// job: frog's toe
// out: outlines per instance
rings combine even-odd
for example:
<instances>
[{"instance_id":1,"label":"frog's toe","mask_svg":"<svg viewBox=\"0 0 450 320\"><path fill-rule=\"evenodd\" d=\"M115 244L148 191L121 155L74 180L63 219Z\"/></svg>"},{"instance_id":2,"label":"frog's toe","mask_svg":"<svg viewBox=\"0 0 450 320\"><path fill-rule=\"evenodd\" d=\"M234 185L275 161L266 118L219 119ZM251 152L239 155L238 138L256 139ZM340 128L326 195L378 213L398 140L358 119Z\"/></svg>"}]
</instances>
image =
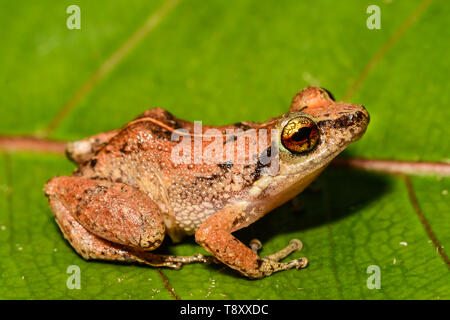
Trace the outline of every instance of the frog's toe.
<instances>
[{"instance_id":1,"label":"frog's toe","mask_svg":"<svg viewBox=\"0 0 450 320\"><path fill-rule=\"evenodd\" d=\"M294 268L294 266L297 270L305 268L308 264L308 259L305 257L301 257L303 258L296 259L288 262L286 263L292 267L290 268Z\"/></svg>"},{"instance_id":2,"label":"frog's toe","mask_svg":"<svg viewBox=\"0 0 450 320\"><path fill-rule=\"evenodd\" d=\"M298 239L293 239L289 242L288 246L270 255L264 257L264 259L266 259L274 261L279 261L283 259L289 255L294 252L300 251L303 247L303 243Z\"/></svg>"},{"instance_id":3,"label":"frog's toe","mask_svg":"<svg viewBox=\"0 0 450 320\"><path fill-rule=\"evenodd\" d=\"M256 239L252 239L249 244L249 246L252 250L252 251L256 253L262 248L262 244L260 240Z\"/></svg>"},{"instance_id":4,"label":"frog's toe","mask_svg":"<svg viewBox=\"0 0 450 320\"><path fill-rule=\"evenodd\" d=\"M303 258L300 258L293 261L296 261L296 266L295 266L297 270L300 269L305 268L308 264L308 259L305 257L301 257Z\"/></svg>"},{"instance_id":5,"label":"frog's toe","mask_svg":"<svg viewBox=\"0 0 450 320\"><path fill-rule=\"evenodd\" d=\"M301 240L297 239L292 239L289 244L289 246L293 246L291 247L296 251L301 251L302 247L303 249L303 244Z\"/></svg>"},{"instance_id":6,"label":"frog's toe","mask_svg":"<svg viewBox=\"0 0 450 320\"><path fill-rule=\"evenodd\" d=\"M261 259L260 265L256 274L251 278L261 278L266 276L270 276L272 274L276 272L288 270L295 268L298 270L306 267L308 263L308 259L303 257L298 259L297 259L284 263L265 258Z\"/></svg>"},{"instance_id":7,"label":"frog's toe","mask_svg":"<svg viewBox=\"0 0 450 320\"><path fill-rule=\"evenodd\" d=\"M183 265L183 263L179 262L167 262L163 265L166 267L170 268L174 270L180 270Z\"/></svg>"}]
</instances>

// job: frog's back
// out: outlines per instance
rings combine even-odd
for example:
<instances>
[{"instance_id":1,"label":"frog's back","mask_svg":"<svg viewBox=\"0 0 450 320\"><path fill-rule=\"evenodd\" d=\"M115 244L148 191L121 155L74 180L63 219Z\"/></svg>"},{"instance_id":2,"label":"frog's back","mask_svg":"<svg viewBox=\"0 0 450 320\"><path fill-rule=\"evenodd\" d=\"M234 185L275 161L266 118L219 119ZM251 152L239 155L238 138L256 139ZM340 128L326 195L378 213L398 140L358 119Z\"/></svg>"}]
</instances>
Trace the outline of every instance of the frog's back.
<instances>
[{"instance_id":1,"label":"frog's back","mask_svg":"<svg viewBox=\"0 0 450 320\"><path fill-rule=\"evenodd\" d=\"M147 193L151 199L155 201L163 212L167 212L173 216L178 227L188 234L193 234L204 220L227 205L244 197L249 188L259 177L259 169L257 164L236 164L229 161L206 163L177 163L179 159L172 158L174 149L180 142L171 140L172 132L182 126L192 132L192 124L172 117L155 121L143 118L138 119L121 130L117 135L112 138L93 156L76 171L74 175L95 179L105 179L134 186ZM224 130L231 127L220 127Z\"/></svg>"}]
</instances>

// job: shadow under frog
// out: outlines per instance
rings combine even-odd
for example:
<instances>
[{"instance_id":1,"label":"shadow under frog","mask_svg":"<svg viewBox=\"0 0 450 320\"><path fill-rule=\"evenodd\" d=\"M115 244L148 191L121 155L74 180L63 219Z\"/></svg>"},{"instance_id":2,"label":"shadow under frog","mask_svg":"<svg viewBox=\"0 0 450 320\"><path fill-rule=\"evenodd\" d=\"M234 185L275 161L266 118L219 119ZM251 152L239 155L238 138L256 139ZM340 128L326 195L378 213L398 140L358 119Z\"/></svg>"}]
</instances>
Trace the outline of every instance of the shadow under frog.
<instances>
[{"instance_id":1,"label":"shadow under frog","mask_svg":"<svg viewBox=\"0 0 450 320\"><path fill-rule=\"evenodd\" d=\"M351 215L356 215L368 205L388 193L391 187L388 179L380 174L359 170L344 168L329 167L304 192L291 201L276 209L257 222L244 229L237 231L234 235L241 241L248 244L254 239L259 239L263 244L278 236L293 233L301 240L303 231L332 223ZM207 267L232 275L231 270L212 264ZM172 253L173 244L166 243L159 249L163 252ZM186 240L195 246L195 239L191 238ZM273 253L263 249L264 255Z\"/></svg>"},{"instance_id":2,"label":"shadow under frog","mask_svg":"<svg viewBox=\"0 0 450 320\"><path fill-rule=\"evenodd\" d=\"M349 215L356 214L366 206L380 198L384 194L389 192L390 187L388 179L379 174L345 168L339 168L329 167L312 185L290 202L283 205L261 220L244 230L240 230L236 234L243 242L247 242L256 237L264 243L280 234L297 233L301 239L302 231L333 223Z\"/></svg>"}]
</instances>

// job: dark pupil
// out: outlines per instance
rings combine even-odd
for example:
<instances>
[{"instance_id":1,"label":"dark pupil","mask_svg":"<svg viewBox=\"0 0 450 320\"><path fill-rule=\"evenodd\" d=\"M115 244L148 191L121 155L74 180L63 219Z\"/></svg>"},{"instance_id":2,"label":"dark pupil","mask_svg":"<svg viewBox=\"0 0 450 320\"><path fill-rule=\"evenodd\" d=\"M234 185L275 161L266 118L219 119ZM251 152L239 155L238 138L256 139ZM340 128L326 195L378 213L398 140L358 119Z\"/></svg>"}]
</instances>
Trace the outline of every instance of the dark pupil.
<instances>
[{"instance_id":1,"label":"dark pupil","mask_svg":"<svg viewBox=\"0 0 450 320\"><path fill-rule=\"evenodd\" d=\"M303 127L295 132L292 136L291 139L292 141L297 142L303 141L309 138L310 137L311 129L312 128L307 127Z\"/></svg>"}]
</instances>

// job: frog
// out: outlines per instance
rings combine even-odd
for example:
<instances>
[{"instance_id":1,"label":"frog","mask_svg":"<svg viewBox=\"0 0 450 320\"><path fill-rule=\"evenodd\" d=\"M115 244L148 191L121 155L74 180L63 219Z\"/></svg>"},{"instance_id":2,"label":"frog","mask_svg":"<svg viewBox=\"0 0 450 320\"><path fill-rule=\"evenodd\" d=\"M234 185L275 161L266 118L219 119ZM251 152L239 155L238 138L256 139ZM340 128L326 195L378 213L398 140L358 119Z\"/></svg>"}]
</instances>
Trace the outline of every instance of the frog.
<instances>
[{"instance_id":1,"label":"frog","mask_svg":"<svg viewBox=\"0 0 450 320\"><path fill-rule=\"evenodd\" d=\"M309 259L303 257L283 262L286 257L302 248L300 239L292 239L285 248L265 256L260 256L261 242L255 238L247 246L232 234L247 227L267 214L297 196L323 171L337 155L364 135L370 119L368 111L362 105L336 101L326 89L310 86L295 94L287 112L263 122L241 122L230 125L195 127L199 124L177 118L162 108L149 109L120 128L68 143L65 154L78 166L71 175L53 177L45 184L44 191L57 224L64 236L77 253L87 260L102 260L144 264L154 267L166 267L178 270L187 263L221 263L250 279L260 279L281 271L306 268ZM209 254L197 254L189 256L180 256L156 253L167 235L175 244L190 236ZM180 145L189 146L197 138L201 155L214 141L227 152L193 161L195 152L182 155ZM250 139L246 132L256 133L257 139ZM242 148L235 148L240 140ZM242 154L241 161L236 160Z\"/></svg>"}]
</instances>

